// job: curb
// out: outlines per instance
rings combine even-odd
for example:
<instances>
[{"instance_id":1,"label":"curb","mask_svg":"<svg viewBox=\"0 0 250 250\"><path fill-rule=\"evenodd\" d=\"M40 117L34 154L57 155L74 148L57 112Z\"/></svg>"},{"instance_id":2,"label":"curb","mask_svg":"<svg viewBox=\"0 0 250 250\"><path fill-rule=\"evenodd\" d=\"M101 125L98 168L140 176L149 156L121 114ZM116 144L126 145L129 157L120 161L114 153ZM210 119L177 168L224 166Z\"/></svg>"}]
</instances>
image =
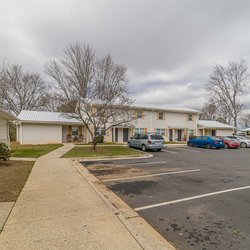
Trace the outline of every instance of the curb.
<instances>
[{"instance_id":1,"label":"curb","mask_svg":"<svg viewBox=\"0 0 250 250\"><path fill-rule=\"evenodd\" d=\"M154 250L166 249L167 250L175 250L175 247L169 242L165 239L151 226L135 211L115 194L111 191L84 167L80 163L79 161L74 161L71 159L69 159L71 163L95 191L106 204L110 207L114 214L121 222L134 238L142 247L143 249Z\"/></svg>"}]
</instances>

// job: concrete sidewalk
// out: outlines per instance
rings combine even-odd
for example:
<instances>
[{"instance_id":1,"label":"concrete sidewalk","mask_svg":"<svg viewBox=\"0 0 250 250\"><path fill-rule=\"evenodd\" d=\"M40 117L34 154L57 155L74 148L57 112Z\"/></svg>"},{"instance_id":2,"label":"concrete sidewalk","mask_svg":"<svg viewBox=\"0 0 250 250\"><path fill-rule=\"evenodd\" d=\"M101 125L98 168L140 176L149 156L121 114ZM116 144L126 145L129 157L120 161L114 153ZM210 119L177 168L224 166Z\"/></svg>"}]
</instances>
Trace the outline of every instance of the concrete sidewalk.
<instances>
[{"instance_id":1,"label":"concrete sidewalk","mask_svg":"<svg viewBox=\"0 0 250 250\"><path fill-rule=\"evenodd\" d=\"M142 233L136 232L141 236L135 235L128 225L123 222L119 215L115 214L111 204L108 204L102 196L84 177L69 159L58 158L75 146L72 144L66 144L65 146L37 159L30 175L8 219L0 236L0 249L90 249L175 249L165 240L140 217L140 224L146 227L141 229ZM148 234L152 232L151 238L147 238Z\"/></svg>"}]
</instances>

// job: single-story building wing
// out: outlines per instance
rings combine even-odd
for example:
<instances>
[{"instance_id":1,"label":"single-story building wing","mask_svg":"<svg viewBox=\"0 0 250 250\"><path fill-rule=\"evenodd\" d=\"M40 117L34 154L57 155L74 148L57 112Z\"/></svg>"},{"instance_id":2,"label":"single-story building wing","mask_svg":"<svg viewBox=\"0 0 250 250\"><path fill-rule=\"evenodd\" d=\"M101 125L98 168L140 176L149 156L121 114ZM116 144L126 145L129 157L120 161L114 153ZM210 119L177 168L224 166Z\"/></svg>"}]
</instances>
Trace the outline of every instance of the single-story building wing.
<instances>
[{"instance_id":1,"label":"single-story building wing","mask_svg":"<svg viewBox=\"0 0 250 250\"><path fill-rule=\"evenodd\" d=\"M4 142L5 143L9 146L10 146L9 127L9 123L13 121L18 119L13 115L7 112L2 109L0 109L0 142Z\"/></svg>"},{"instance_id":2,"label":"single-story building wing","mask_svg":"<svg viewBox=\"0 0 250 250\"><path fill-rule=\"evenodd\" d=\"M197 124L198 126L198 136L206 136L204 135L211 136L224 136L233 135L235 128L235 127L225 124L216 121L204 120L199 120Z\"/></svg>"},{"instance_id":3,"label":"single-story building wing","mask_svg":"<svg viewBox=\"0 0 250 250\"><path fill-rule=\"evenodd\" d=\"M76 119L68 118L61 113L55 112L33 111L22 110L18 117L20 121L17 124L17 140L22 144L36 144L59 143L75 141L83 141L85 131L83 127L83 123Z\"/></svg>"}]
</instances>

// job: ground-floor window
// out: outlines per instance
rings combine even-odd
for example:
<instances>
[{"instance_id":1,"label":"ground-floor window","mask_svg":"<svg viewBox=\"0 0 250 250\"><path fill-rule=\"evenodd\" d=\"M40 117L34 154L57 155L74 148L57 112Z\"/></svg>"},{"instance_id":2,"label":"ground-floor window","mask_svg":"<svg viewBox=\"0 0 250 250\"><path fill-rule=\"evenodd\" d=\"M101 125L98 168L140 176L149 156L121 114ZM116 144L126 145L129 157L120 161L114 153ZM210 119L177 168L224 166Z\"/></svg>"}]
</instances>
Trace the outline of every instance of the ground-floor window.
<instances>
[{"instance_id":1,"label":"ground-floor window","mask_svg":"<svg viewBox=\"0 0 250 250\"><path fill-rule=\"evenodd\" d=\"M196 132L196 130L194 129L189 129L189 136L194 136Z\"/></svg>"},{"instance_id":2,"label":"ground-floor window","mask_svg":"<svg viewBox=\"0 0 250 250\"><path fill-rule=\"evenodd\" d=\"M101 127L97 129L97 133L98 137L100 135L105 135L105 129L102 127Z\"/></svg>"},{"instance_id":3,"label":"ground-floor window","mask_svg":"<svg viewBox=\"0 0 250 250\"><path fill-rule=\"evenodd\" d=\"M72 136L78 136L79 132L79 127L72 127Z\"/></svg>"},{"instance_id":4,"label":"ground-floor window","mask_svg":"<svg viewBox=\"0 0 250 250\"><path fill-rule=\"evenodd\" d=\"M140 133L147 133L147 128L135 128L135 133L139 134Z\"/></svg>"},{"instance_id":5,"label":"ground-floor window","mask_svg":"<svg viewBox=\"0 0 250 250\"><path fill-rule=\"evenodd\" d=\"M163 128L156 128L156 133L158 134L162 134L160 135L165 136L165 129Z\"/></svg>"}]
</instances>

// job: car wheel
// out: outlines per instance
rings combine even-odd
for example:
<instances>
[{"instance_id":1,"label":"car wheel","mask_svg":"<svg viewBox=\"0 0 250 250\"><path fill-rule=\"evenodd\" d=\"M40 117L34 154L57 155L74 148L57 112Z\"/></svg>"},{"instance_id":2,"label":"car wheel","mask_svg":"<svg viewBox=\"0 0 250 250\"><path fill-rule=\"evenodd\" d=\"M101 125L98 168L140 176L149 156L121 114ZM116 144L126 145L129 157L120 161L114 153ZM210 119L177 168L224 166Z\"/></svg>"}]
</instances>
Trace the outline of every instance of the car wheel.
<instances>
[{"instance_id":1,"label":"car wheel","mask_svg":"<svg viewBox=\"0 0 250 250\"><path fill-rule=\"evenodd\" d=\"M145 145L143 143L142 147L142 151L145 151L143 152L147 151L147 149Z\"/></svg>"},{"instance_id":2,"label":"car wheel","mask_svg":"<svg viewBox=\"0 0 250 250\"><path fill-rule=\"evenodd\" d=\"M131 143L129 142L128 141L127 145L130 149L131 147Z\"/></svg>"},{"instance_id":3,"label":"car wheel","mask_svg":"<svg viewBox=\"0 0 250 250\"><path fill-rule=\"evenodd\" d=\"M188 145L189 147L193 147L193 146L192 142L189 142Z\"/></svg>"},{"instance_id":4,"label":"car wheel","mask_svg":"<svg viewBox=\"0 0 250 250\"><path fill-rule=\"evenodd\" d=\"M227 144L225 144L224 148L227 149L229 148L229 145Z\"/></svg>"},{"instance_id":5,"label":"car wheel","mask_svg":"<svg viewBox=\"0 0 250 250\"><path fill-rule=\"evenodd\" d=\"M243 141L240 145L241 148L246 148L247 146L248 145L244 142Z\"/></svg>"},{"instance_id":6,"label":"car wheel","mask_svg":"<svg viewBox=\"0 0 250 250\"><path fill-rule=\"evenodd\" d=\"M206 144L206 148L209 149L211 149L211 145L210 144Z\"/></svg>"}]
</instances>

